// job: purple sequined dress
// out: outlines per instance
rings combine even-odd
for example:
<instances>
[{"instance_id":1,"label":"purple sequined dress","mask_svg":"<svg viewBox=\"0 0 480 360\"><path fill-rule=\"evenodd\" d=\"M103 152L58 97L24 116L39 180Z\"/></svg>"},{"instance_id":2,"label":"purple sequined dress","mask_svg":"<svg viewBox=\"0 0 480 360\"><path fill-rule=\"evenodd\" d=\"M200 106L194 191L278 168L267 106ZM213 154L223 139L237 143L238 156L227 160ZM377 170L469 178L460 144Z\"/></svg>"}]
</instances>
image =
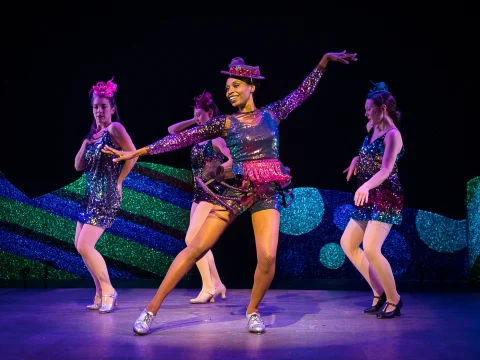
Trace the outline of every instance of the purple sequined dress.
<instances>
[{"instance_id":1,"label":"purple sequined dress","mask_svg":"<svg viewBox=\"0 0 480 360\"><path fill-rule=\"evenodd\" d=\"M231 153L233 162L232 171L237 181L234 187L244 186L247 181L249 194L255 193L257 201L243 203L242 212L249 206L251 212L267 209L278 209L282 205L281 190L290 184L291 176L279 159L279 139L278 126L292 111L306 100L313 92L323 74L323 69L315 68L297 89L282 99L269 105L248 113L238 113L216 117L199 126L184 131L178 134L170 135L148 146L149 154L156 154L174 150L217 137L223 137ZM242 197L241 193L227 191L226 197Z\"/></svg>"},{"instance_id":2,"label":"purple sequined dress","mask_svg":"<svg viewBox=\"0 0 480 360\"><path fill-rule=\"evenodd\" d=\"M190 159L191 163L192 171L194 178L198 177L202 178L202 171L206 165L210 162L216 162L220 164L224 163L224 155L215 151L213 147L212 141L207 141L207 142L196 144L192 147L190 154ZM193 202L198 203L204 201L216 204L215 198L209 194L200 187L197 181L194 181L194 191Z\"/></svg>"},{"instance_id":3,"label":"purple sequined dress","mask_svg":"<svg viewBox=\"0 0 480 360\"><path fill-rule=\"evenodd\" d=\"M101 150L107 145L113 148L118 149L112 142L109 132L107 130L96 143L87 146L85 153L85 167L84 171L86 182L85 197L82 211L79 215L79 222L103 228L107 228L111 226L121 205L121 198L117 188L117 182L123 166L123 162L112 162L112 155L105 154Z\"/></svg>"},{"instance_id":4,"label":"purple sequined dress","mask_svg":"<svg viewBox=\"0 0 480 360\"><path fill-rule=\"evenodd\" d=\"M397 156L394 166L390 175L377 187L369 191L369 195L368 202L361 206L357 206L352 216L353 219L363 221L375 220L391 224L400 225L402 218L403 200L403 191L398 176L398 161L405 151L402 145L402 150ZM359 188L362 185L381 169L385 146L384 142L385 134L371 142L372 130L366 137L360 149L359 154L357 178L357 184Z\"/></svg>"}]
</instances>

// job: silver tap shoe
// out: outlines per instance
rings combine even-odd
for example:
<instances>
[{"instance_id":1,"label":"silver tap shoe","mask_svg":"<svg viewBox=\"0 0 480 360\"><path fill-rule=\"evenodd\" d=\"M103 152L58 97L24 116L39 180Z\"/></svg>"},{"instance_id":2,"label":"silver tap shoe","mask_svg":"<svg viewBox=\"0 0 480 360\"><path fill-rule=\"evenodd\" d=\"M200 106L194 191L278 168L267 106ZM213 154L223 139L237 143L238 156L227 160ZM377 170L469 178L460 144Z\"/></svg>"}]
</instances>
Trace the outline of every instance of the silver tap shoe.
<instances>
[{"instance_id":1,"label":"silver tap shoe","mask_svg":"<svg viewBox=\"0 0 480 360\"><path fill-rule=\"evenodd\" d=\"M135 322L133 328L134 333L135 333L139 335L143 335L147 334L150 329L152 323L155 316L152 312L148 312L145 308Z\"/></svg>"},{"instance_id":2,"label":"silver tap shoe","mask_svg":"<svg viewBox=\"0 0 480 360\"><path fill-rule=\"evenodd\" d=\"M112 311L114 306L117 306L117 301L118 295L116 291L115 290L113 295L102 295L102 304L100 308L99 309L99 313L103 314L108 313ZM104 305L104 298L106 299L109 297L113 298L112 299L112 303L108 305Z\"/></svg>"},{"instance_id":3,"label":"silver tap shoe","mask_svg":"<svg viewBox=\"0 0 480 360\"><path fill-rule=\"evenodd\" d=\"M92 304L86 306L86 309L89 310L99 310L99 309L101 305L101 300L101 296L97 294L95 294L94 301ZM98 299L100 300L99 302L97 302L95 301Z\"/></svg>"},{"instance_id":4,"label":"silver tap shoe","mask_svg":"<svg viewBox=\"0 0 480 360\"><path fill-rule=\"evenodd\" d=\"M253 312L255 313L247 314L246 315L248 322L248 328L249 332L260 334L264 333L265 331L265 325L262 318L261 318L260 314Z\"/></svg>"}]
</instances>

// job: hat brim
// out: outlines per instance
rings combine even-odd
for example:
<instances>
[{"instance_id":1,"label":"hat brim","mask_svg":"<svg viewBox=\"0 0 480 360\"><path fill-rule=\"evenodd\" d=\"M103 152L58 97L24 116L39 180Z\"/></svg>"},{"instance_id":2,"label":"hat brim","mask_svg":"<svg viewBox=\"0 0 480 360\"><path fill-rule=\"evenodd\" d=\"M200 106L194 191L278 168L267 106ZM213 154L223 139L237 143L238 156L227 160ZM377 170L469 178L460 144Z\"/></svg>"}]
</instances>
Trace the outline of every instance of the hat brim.
<instances>
[{"instance_id":1,"label":"hat brim","mask_svg":"<svg viewBox=\"0 0 480 360\"><path fill-rule=\"evenodd\" d=\"M221 71L222 74L230 75L234 77L240 77L253 79L257 79L261 80L266 78L265 77L258 75L250 75L252 76L241 75L235 74L228 71Z\"/></svg>"}]
</instances>

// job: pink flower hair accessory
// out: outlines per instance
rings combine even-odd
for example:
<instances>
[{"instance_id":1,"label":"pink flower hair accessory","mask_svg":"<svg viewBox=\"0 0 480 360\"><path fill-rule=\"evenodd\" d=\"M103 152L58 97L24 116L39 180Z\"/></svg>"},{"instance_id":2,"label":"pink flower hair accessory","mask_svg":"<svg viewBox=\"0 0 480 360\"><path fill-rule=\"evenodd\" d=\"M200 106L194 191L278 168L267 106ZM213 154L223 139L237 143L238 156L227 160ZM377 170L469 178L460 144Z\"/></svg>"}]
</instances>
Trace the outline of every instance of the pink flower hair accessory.
<instances>
[{"instance_id":1,"label":"pink flower hair accessory","mask_svg":"<svg viewBox=\"0 0 480 360\"><path fill-rule=\"evenodd\" d=\"M113 94L117 92L117 86L118 85L113 82L114 77L112 77L112 79L108 81L106 82L108 83L101 82L97 82L97 84L93 86L89 93L89 96L93 91L93 94L99 97L112 97L115 95Z\"/></svg>"}]
</instances>

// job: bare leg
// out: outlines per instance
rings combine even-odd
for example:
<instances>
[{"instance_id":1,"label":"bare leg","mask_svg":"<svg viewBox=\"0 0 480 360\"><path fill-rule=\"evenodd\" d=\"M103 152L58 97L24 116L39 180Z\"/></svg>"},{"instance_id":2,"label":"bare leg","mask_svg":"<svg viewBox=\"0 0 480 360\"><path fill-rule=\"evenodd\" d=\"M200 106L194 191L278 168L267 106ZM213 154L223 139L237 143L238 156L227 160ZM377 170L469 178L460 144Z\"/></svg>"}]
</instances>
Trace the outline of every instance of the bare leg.
<instances>
[{"instance_id":1,"label":"bare leg","mask_svg":"<svg viewBox=\"0 0 480 360\"><path fill-rule=\"evenodd\" d=\"M102 294L102 290L100 282L94 273L90 268L83 257L82 258L89 272L92 277L95 284L96 290L96 294L98 294L101 298ZM83 223L77 222L76 229L74 244L76 249L78 249L77 243L80 235L80 233L83 227ZM95 298L94 301L95 303Z\"/></svg>"},{"instance_id":2,"label":"bare leg","mask_svg":"<svg viewBox=\"0 0 480 360\"><path fill-rule=\"evenodd\" d=\"M202 288L197 298L190 300L194 303L204 303L214 298L216 289L218 287L223 287L216 269L215 264L211 250L209 250L196 264L202 279ZM190 223L185 240L188 245L196 235L213 207L213 204L203 201L198 204L193 202L190 214Z\"/></svg>"},{"instance_id":3,"label":"bare leg","mask_svg":"<svg viewBox=\"0 0 480 360\"><path fill-rule=\"evenodd\" d=\"M89 270L98 279L103 295L110 295L114 293L114 290L111 284L106 264L104 259L100 253L95 248L96 243L105 230L99 227L93 226L88 224L84 224L81 229L76 243L77 250L81 255ZM112 298L103 298L108 300L105 305L109 305L108 301L112 302Z\"/></svg>"},{"instance_id":4,"label":"bare leg","mask_svg":"<svg viewBox=\"0 0 480 360\"><path fill-rule=\"evenodd\" d=\"M353 264L365 279L372 289L376 297L382 294L384 290L379 278L367 259L364 252L360 247L360 245L364 238L364 234L366 226L366 223L350 219L340 241L340 244L346 255ZM375 298L373 303L376 303Z\"/></svg>"},{"instance_id":5,"label":"bare leg","mask_svg":"<svg viewBox=\"0 0 480 360\"><path fill-rule=\"evenodd\" d=\"M273 279L275 272L277 247L278 243L280 220L280 214L277 210L271 209L256 212L252 214L252 222L254 231L257 256L257 266L255 271L254 280L250 302L247 308L247 314L258 312L258 308L261 301L265 295Z\"/></svg>"},{"instance_id":6,"label":"bare leg","mask_svg":"<svg viewBox=\"0 0 480 360\"><path fill-rule=\"evenodd\" d=\"M220 278L220 276L217 269L212 251L210 250L205 256L207 259L209 266L212 281L216 291L216 293L220 291L221 290L223 290L223 297L225 294L226 289Z\"/></svg>"},{"instance_id":7,"label":"bare leg","mask_svg":"<svg viewBox=\"0 0 480 360\"><path fill-rule=\"evenodd\" d=\"M391 224L384 223L377 221L369 221L365 231L364 240L364 249L366 257L377 274L384 288L387 297L387 301L396 305L400 299L399 293L397 293L395 281L390 265L381 252L381 248L391 228ZM394 310L394 307L390 306L385 310L388 312Z\"/></svg>"},{"instance_id":8,"label":"bare leg","mask_svg":"<svg viewBox=\"0 0 480 360\"><path fill-rule=\"evenodd\" d=\"M168 295L199 259L203 257L214 245L224 231L235 217L224 209L218 206L213 206L213 208L202 225L197 234L189 244L175 258L154 297L147 306L146 310L156 315L164 299Z\"/></svg>"}]
</instances>

